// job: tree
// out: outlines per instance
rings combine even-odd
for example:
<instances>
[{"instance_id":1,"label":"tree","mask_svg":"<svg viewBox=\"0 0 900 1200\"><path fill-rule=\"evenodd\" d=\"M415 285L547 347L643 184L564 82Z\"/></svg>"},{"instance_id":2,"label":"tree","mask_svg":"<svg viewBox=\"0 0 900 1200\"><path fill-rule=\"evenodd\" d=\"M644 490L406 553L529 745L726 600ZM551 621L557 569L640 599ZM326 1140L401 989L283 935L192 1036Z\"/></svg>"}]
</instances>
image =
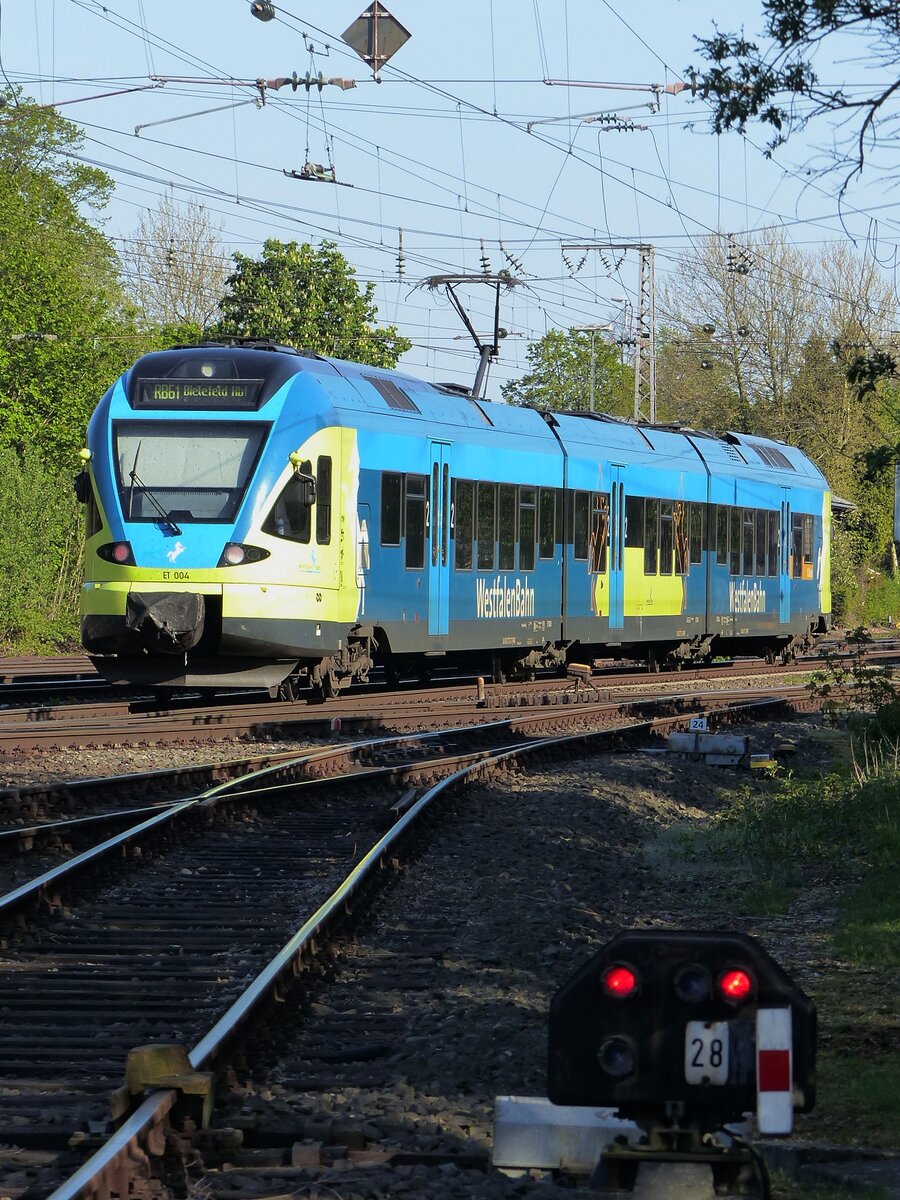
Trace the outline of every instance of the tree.
<instances>
[{"instance_id":1,"label":"tree","mask_svg":"<svg viewBox=\"0 0 900 1200\"><path fill-rule=\"evenodd\" d=\"M222 226L214 223L205 208L197 202L179 206L168 192L161 199L156 209L142 213L136 230L122 251L126 290L139 308L144 323L155 327L190 327L201 331L216 318L229 270L229 258L220 245Z\"/></svg>"},{"instance_id":2,"label":"tree","mask_svg":"<svg viewBox=\"0 0 900 1200\"><path fill-rule=\"evenodd\" d=\"M659 396L667 414L686 421L703 420L714 428L735 428L796 442L821 462L821 452L850 455L852 438L873 419L868 407L850 394L845 374L847 354L835 355L829 344L836 340L849 347L877 343L892 321L892 294L873 263L844 244L830 245L813 255L794 247L781 230L771 230L741 241L721 236L706 239L681 258L680 269L661 287L658 306L667 331L657 370ZM816 374L818 391L803 392L798 383ZM698 373L695 364L706 362L708 368ZM830 382L823 393L823 371Z\"/></svg>"},{"instance_id":3,"label":"tree","mask_svg":"<svg viewBox=\"0 0 900 1200\"><path fill-rule=\"evenodd\" d=\"M761 434L801 447L822 470L834 491L859 505L836 529L833 560L836 593L852 604L862 566L880 567L891 537L892 507L890 462L895 451L884 442L900 440L896 390L882 378L865 391L848 381L848 367L863 346L878 344L893 321L893 296L874 263L842 243L828 245L815 255L793 247L781 232L769 232L741 242L722 237L711 238L683 256L677 273L661 287L658 307L665 323L658 341L657 383L660 408L668 416L696 426Z\"/></svg>"},{"instance_id":4,"label":"tree","mask_svg":"<svg viewBox=\"0 0 900 1200\"><path fill-rule=\"evenodd\" d=\"M35 448L45 461L76 451L82 443L90 411L133 354L132 328L118 281L118 262L112 245L85 215L103 208L113 184L103 172L75 161L82 134L55 112L21 103L18 92L10 92L0 120L0 171L5 182L0 194L0 445Z\"/></svg>"},{"instance_id":5,"label":"tree","mask_svg":"<svg viewBox=\"0 0 900 1200\"><path fill-rule=\"evenodd\" d=\"M369 282L362 291L353 277L355 272L333 242L323 241L320 246L266 240L260 259L254 260L240 253L234 253L235 269L226 282L227 290L220 304L222 318L209 334L214 337L242 336L266 338L333 357L343 358L390 369L412 344L393 327L374 328L377 310L374 300L375 285Z\"/></svg>"},{"instance_id":6,"label":"tree","mask_svg":"<svg viewBox=\"0 0 900 1200\"><path fill-rule=\"evenodd\" d=\"M5 653L47 651L78 643L78 598L82 576L81 556L84 509L76 502L71 484L73 471L61 471L58 464L44 464L34 450L26 449L21 454L0 445L0 551L0 647Z\"/></svg>"},{"instance_id":7,"label":"tree","mask_svg":"<svg viewBox=\"0 0 900 1200\"><path fill-rule=\"evenodd\" d=\"M510 403L557 410L586 411L590 408L593 339L593 388L596 410L622 416L630 416L633 411L633 370L621 364L616 347L605 341L599 332L551 330L536 342L529 344L526 355L531 370L520 379L510 381L502 387L503 396Z\"/></svg>"},{"instance_id":8,"label":"tree","mask_svg":"<svg viewBox=\"0 0 900 1200\"><path fill-rule=\"evenodd\" d=\"M776 130L770 152L812 119L827 114L838 114L844 137L831 153L832 165L850 167L841 190L862 170L878 141L889 141L896 135L900 87L895 70L900 53L900 21L895 0L764 0L766 48L740 34L716 32L712 38L697 38L703 56L711 66L704 73L688 68L702 94L713 102L712 126L718 134L733 127L743 131L750 120L758 120ZM822 56L822 44L828 39L842 57L855 41L865 47L855 61L876 72L874 83L863 91L821 83L812 60Z\"/></svg>"}]
</instances>

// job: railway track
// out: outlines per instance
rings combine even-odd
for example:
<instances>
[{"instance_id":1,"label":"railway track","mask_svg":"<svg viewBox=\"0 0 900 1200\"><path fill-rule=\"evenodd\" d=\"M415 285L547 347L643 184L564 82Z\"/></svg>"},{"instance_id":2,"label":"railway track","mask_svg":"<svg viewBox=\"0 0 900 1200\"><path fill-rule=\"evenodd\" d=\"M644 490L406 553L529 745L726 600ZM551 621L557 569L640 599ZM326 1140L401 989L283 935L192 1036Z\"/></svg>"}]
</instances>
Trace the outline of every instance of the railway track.
<instances>
[{"instance_id":1,"label":"railway track","mask_svg":"<svg viewBox=\"0 0 900 1200\"><path fill-rule=\"evenodd\" d=\"M117 831L138 812L151 813L212 786L297 759L298 749L211 764L191 764L151 771L0 789L0 861L6 860L10 882L20 882L29 869L24 852L32 852L48 867L84 848L85 839ZM508 693L510 708L505 727L512 733L545 734L548 730L594 728L641 715L645 707L669 706L672 710L700 704L709 709L726 707L738 698L761 694L759 690L687 692L667 697L649 688L644 695L627 698L610 689L608 696L593 688L569 688L550 693ZM497 711L481 708L471 700L454 711L455 719L472 727L468 737L478 737L478 729L489 725ZM338 743L313 755L317 771L339 770L353 758L353 747ZM449 709L444 704L429 712L416 705L413 722L417 728L442 725ZM374 723L368 714L357 723L351 715L343 719L344 736ZM334 720L321 719L305 729L309 733L329 734L332 744ZM803 703L805 689L796 686L781 690L786 699L795 704ZM408 724L408 712L406 722L383 715L378 725Z\"/></svg>"},{"instance_id":2,"label":"railway track","mask_svg":"<svg viewBox=\"0 0 900 1200\"><path fill-rule=\"evenodd\" d=\"M42 1196L67 1167L66 1150L74 1138L83 1151L104 1128L110 1092L115 1116L125 1118L147 1085L151 1092L85 1177L58 1195L109 1195L109 1188L140 1177L145 1153L173 1152L180 1139L166 1136L160 1122L169 1112L173 1129L198 1118L195 1080L176 1103L171 1086L171 1064L131 1066L131 1092L119 1090L127 1050L145 1041L193 1044L187 1074L231 1062L237 1032L255 1028L257 1004L284 992L284 980L312 968L315 952L333 937L323 923L345 918L351 896L360 897L401 853L401 840L438 801L477 776L508 769L524 755L539 756L598 747L598 736L621 744L627 730L543 739L500 722L488 729L447 731L439 756L426 738L374 741L353 751L359 758L354 778L309 779L315 763L335 761L321 752L214 789L211 794L155 817L138 832L125 833L86 862L69 864L49 880L38 881L0 900L0 912L17 921L18 934L0 976L0 1008L15 1016L17 1034L0 1038L0 1142L18 1147L11 1164L0 1155L0 1184L10 1196ZM126 864L127 877L109 886L110 861ZM127 1151L143 1121L144 1151ZM400 761L414 741L420 760L411 764ZM659 717L658 727L686 721L684 715ZM394 822L388 835L378 836L387 819ZM649 723L629 735L647 735ZM107 885L97 891L98 869Z\"/></svg>"},{"instance_id":3,"label":"railway track","mask_svg":"<svg viewBox=\"0 0 900 1200\"><path fill-rule=\"evenodd\" d=\"M357 734L379 728L408 729L439 726L450 720L482 720L485 711L495 714L511 708L587 702L598 696L614 698L632 689L651 694L666 688L684 689L689 682L712 688L736 679L766 681L808 674L820 668L822 659L811 656L786 666L768 666L756 660L655 675L619 669L573 679L541 678L530 683L478 686L474 679L461 684L448 679L438 687L387 691L377 686L350 692L334 702L313 704L286 704L244 694L202 699L187 697L163 708L157 700L104 700L101 704L47 705L0 709L0 756L71 747L131 745L138 743L187 745L241 738L318 738L327 736L336 721ZM872 660L888 666L900 656L900 650L882 650Z\"/></svg>"}]
</instances>

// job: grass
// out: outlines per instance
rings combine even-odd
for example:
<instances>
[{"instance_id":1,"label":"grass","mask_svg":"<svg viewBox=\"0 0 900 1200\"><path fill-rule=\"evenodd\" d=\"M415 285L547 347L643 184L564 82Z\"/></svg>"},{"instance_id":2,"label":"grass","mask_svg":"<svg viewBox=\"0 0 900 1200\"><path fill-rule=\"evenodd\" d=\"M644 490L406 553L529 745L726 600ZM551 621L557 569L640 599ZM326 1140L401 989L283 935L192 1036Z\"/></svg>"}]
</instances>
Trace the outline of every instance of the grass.
<instances>
[{"instance_id":1,"label":"grass","mask_svg":"<svg viewBox=\"0 0 900 1200\"><path fill-rule=\"evenodd\" d=\"M824 771L815 775L787 774L753 779L733 789L716 816L701 828L674 830L657 849L658 865L677 851L679 875L706 881L722 911L764 917L789 915L793 903L822 895L823 957L813 968L810 990L819 1009L818 1101L815 1111L797 1122L798 1137L894 1149L900 1145L900 1050L896 1018L896 983L900 970L900 770L896 751L869 744L849 752L849 739L835 742L832 734L831 747L840 751L838 765L830 765L823 753ZM834 1193L790 1190L774 1193L786 1197L829 1196Z\"/></svg>"},{"instance_id":2,"label":"grass","mask_svg":"<svg viewBox=\"0 0 900 1200\"><path fill-rule=\"evenodd\" d=\"M815 1184L804 1184L790 1179L776 1171L771 1178L771 1200L846 1200L851 1194L846 1191ZM866 1200L878 1200L885 1193L880 1189L865 1192ZM858 1196L858 1192L852 1194Z\"/></svg>"}]
</instances>

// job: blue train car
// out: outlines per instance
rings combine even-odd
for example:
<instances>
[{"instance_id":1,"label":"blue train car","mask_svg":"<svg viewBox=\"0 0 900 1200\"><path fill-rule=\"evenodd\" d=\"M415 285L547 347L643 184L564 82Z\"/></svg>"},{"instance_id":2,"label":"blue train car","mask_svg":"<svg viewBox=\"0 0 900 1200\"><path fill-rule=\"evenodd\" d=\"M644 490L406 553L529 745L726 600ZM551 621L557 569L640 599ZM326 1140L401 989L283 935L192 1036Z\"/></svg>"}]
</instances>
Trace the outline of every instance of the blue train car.
<instances>
[{"instance_id":1,"label":"blue train car","mask_svg":"<svg viewBox=\"0 0 900 1200\"><path fill-rule=\"evenodd\" d=\"M554 413L494 404L404 375L258 342L201 345L146 355L112 386L92 416L78 489L88 508L82 641L109 680L170 688L260 685L293 697L307 684L327 694L383 665L389 678L410 669L424 675L437 662L468 663L501 678L591 657L639 658L654 666L727 652L788 656L829 627L830 496L822 474L799 450L760 438L640 425L591 414Z\"/></svg>"}]
</instances>

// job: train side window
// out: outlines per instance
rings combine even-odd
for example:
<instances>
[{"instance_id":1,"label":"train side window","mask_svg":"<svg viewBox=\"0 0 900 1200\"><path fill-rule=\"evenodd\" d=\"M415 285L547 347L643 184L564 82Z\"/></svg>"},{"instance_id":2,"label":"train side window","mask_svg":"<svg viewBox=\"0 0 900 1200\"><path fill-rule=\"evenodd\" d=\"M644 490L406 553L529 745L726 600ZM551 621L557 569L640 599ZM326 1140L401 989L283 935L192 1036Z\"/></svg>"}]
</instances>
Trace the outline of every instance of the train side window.
<instances>
[{"instance_id":1,"label":"train side window","mask_svg":"<svg viewBox=\"0 0 900 1200\"><path fill-rule=\"evenodd\" d=\"M541 488L539 494L539 559L553 559L555 554L556 536L556 503L557 495L555 489Z\"/></svg>"},{"instance_id":2,"label":"train side window","mask_svg":"<svg viewBox=\"0 0 900 1200\"><path fill-rule=\"evenodd\" d=\"M103 526L99 508L93 487L89 485L86 505L85 524L85 537L89 538L93 536L101 530Z\"/></svg>"},{"instance_id":3,"label":"train side window","mask_svg":"<svg viewBox=\"0 0 900 1200\"><path fill-rule=\"evenodd\" d=\"M742 509L742 574L749 576L753 574L754 568L754 534L755 530L754 511L749 509Z\"/></svg>"},{"instance_id":4,"label":"train side window","mask_svg":"<svg viewBox=\"0 0 900 1200\"><path fill-rule=\"evenodd\" d=\"M755 572L757 576L766 576L767 572L766 556L767 552L767 513L763 510L757 510L755 515L756 527L756 568Z\"/></svg>"},{"instance_id":5,"label":"train side window","mask_svg":"<svg viewBox=\"0 0 900 1200\"><path fill-rule=\"evenodd\" d=\"M683 501L676 501L674 505L674 535L675 557L675 573L679 575L686 575L689 571L689 550L688 535L691 509L698 507Z\"/></svg>"},{"instance_id":6,"label":"train side window","mask_svg":"<svg viewBox=\"0 0 900 1200\"><path fill-rule=\"evenodd\" d=\"M331 537L332 489L332 460L330 456L320 456L317 460L316 515L316 540L319 545L330 545Z\"/></svg>"},{"instance_id":7,"label":"train side window","mask_svg":"<svg viewBox=\"0 0 900 1200\"><path fill-rule=\"evenodd\" d=\"M793 514L791 520L791 566L790 573L793 578L802 578L802 546L803 542L802 529L802 516L798 514Z\"/></svg>"},{"instance_id":8,"label":"train side window","mask_svg":"<svg viewBox=\"0 0 900 1200\"><path fill-rule=\"evenodd\" d=\"M607 549L609 541L610 515L610 495L606 493L594 494L592 527L590 537L591 564L590 569L593 574L604 574L607 570Z\"/></svg>"},{"instance_id":9,"label":"train side window","mask_svg":"<svg viewBox=\"0 0 900 1200\"><path fill-rule=\"evenodd\" d=\"M734 507L729 509L730 543L729 570L731 575L739 575L741 571L741 509Z\"/></svg>"},{"instance_id":10,"label":"train side window","mask_svg":"<svg viewBox=\"0 0 900 1200\"><path fill-rule=\"evenodd\" d=\"M400 473L387 472L382 475L381 496L381 525L380 540L382 546L399 546L401 541L402 527L402 491L403 477Z\"/></svg>"},{"instance_id":11,"label":"train side window","mask_svg":"<svg viewBox=\"0 0 900 1200\"><path fill-rule=\"evenodd\" d=\"M674 503L669 501L660 501L660 559L659 570L661 575L672 575L673 571L674 545Z\"/></svg>"},{"instance_id":12,"label":"train side window","mask_svg":"<svg viewBox=\"0 0 900 1200\"><path fill-rule=\"evenodd\" d=\"M573 557L577 560L587 560L589 547L590 493L578 491L573 494Z\"/></svg>"},{"instance_id":13,"label":"train side window","mask_svg":"<svg viewBox=\"0 0 900 1200\"><path fill-rule=\"evenodd\" d=\"M536 526L537 508L536 510L537 493L535 487L519 487L519 568L524 571L534 569L537 530Z\"/></svg>"},{"instance_id":14,"label":"train side window","mask_svg":"<svg viewBox=\"0 0 900 1200\"><path fill-rule=\"evenodd\" d=\"M440 511L439 504L439 467L436 462L432 468L432 484L429 526L432 533L431 545L432 549L432 566L436 566L438 559L438 535L435 523L439 518Z\"/></svg>"},{"instance_id":15,"label":"train side window","mask_svg":"<svg viewBox=\"0 0 900 1200\"><path fill-rule=\"evenodd\" d=\"M659 540L659 514L660 504L658 500L647 498L645 502L644 519L644 574L655 575L659 573L658 562Z\"/></svg>"},{"instance_id":16,"label":"train side window","mask_svg":"<svg viewBox=\"0 0 900 1200\"><path fill-rule=\"evenodd\" d=\"M640 497L628 496L625 502L625 548L641 548L643 544L644 510L644 499Z\"/></svg>"},{"instance_id":17,"label":"train side window","mask_svg":"<svg viewBox=\"0 0 900 1200\"><path fill-rule=\"evenodd\" d=\"M729 507L719 504L716 508L716 565L726 566L729 562Z\"/></svg>"},{"instance_id":18,"label":"train side window","mask_svg":"<svg viewBox=\"0 0 900 1200\"><path fill-rule=\"evenodd\" d=\"M811 581L814 577L813 545L814 537L814 519L812 515L806 513L802 518L802 579Z\"/></svg>"},{"instance_id":19,"label":"train side window","mask_svg":"<svg viewBox=\"0 0 900 1200\"><path fill-rule=\"evenodd\" d=\"M421 475L408 475L406 478L405 499L405 566L409 569L422 569L425 564L425 541L426 477Z\"/></svg>"},{"instance_id":20,"label":"train side window","mask_svg":"<svg viewBox=\"0 0 900 1200\"><path fill-rule=\"evenodd\" d=\"M441 565L446 567L448 563L449 545L449 528L452 515L451 510L449 466L445 462L442 473L442 506L441 510L442 516L441 541Z\"/></svg>"},{"instance_id":21,"label":"train side window","mask_svg":"<svg viewBox=\"0 0 900 1200\"><path fill-rule=\"evenodd\" d=\"M703 545L703 518L705 505L696 502L689 505L690 514L689 521L689 560L691 565L702 563Z\"/></svg>"},{"instance_id":22,"label":"train side window","mask_svg":"<svg viewBox=\"0 0 900 1200\"><path fill-rule=\"evenodd\" d=\"M495 561L497 485L492 483L479 482L477 495L478 511L477 546L477 565L479 570L493 570Z\"/></svg>"},{"instance_id":23,"label":"train side window","mask_svg":"<svg viewBox=\"0 0 900 1200\"><path fill-rule=\"evenodd\" d=\"M515 568L517 489L515 485L501 484L499 488L499 553L498 566L500 570L510 570Z\"/></svg>"},{"instance_id":24,"label":"train side window","mask_svg":"<svg viewBox=\"0 0 900 1200\"><path fill-rule=\"evenodd\" d=\"M271 535L303 544L309 544L311 537L311 506L302 502L303 486L296 472L289 479L262 525L263 531ZM311 461L300 462L299 472L307 476L311 474Z\"/></svg>"},{"instance_id":25,"label":"train side window","mask_svg":"<svg viewBox=\"0 0 900 1200\"><path fill-rule=\"evenodd\" d=\"M779 514L773 511L768 513L768 573L771 578L779 575Z\"/></svg>"},{"instance_id":26,"label":"train side window","mask_svg":"<svg viewBox=\"0 0 900 1200\"><path fill-rule=\"evenodd\" d=\"M454 523L454 540L455 570L470 571L473 566L473 549L475 505L475 485L473 481L465 480L455 480L453 509Z\"/></svg>"}]
</instances>

